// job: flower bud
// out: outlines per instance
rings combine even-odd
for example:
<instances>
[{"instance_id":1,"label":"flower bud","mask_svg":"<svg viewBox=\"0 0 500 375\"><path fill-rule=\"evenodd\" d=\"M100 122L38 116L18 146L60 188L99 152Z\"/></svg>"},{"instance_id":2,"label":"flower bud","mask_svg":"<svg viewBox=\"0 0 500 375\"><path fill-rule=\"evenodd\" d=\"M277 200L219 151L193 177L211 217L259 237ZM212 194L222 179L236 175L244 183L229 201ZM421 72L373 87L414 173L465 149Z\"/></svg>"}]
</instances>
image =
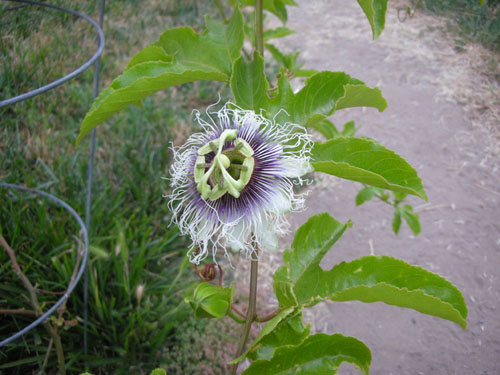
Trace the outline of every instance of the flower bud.
<instances>
[{"instance_id":1,"label":"flower bud","mask_svg":"<svg viewBox=\"0 0 500 375\"><path fill-rule=\"evenodd\" d=\"M203 282L198 284L192 295L185 298L185 302L190 304L194 312L194 316L196 319L205 318L221 318L225 316L229 310L231 305L234 290L229 288L225 288L213 285L207 282Z\"/></svg>"},{"instance_id":2,"label":"flower bud","mask_svg":"<svg viewBox=\"0 0 500 375\"><path fill-rule=\"evenodd\" d=\"M210 281L214 280L217 276L217 274L216 263L209 263L211 264L207 264L201 269L200 274L202 278L202 280L206 281Z\"/></svg>"}]
</instances>

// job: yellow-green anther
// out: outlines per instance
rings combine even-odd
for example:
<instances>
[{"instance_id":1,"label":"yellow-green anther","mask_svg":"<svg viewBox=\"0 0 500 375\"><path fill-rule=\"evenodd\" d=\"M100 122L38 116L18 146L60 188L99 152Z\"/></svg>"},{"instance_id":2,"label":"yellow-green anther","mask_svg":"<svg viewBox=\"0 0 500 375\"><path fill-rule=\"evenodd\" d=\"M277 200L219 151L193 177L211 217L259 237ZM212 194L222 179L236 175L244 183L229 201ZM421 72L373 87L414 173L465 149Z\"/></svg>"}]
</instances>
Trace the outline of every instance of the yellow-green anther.
<instances>
[{"instance_id":1,"label":"yellow-green anther","mask_svg":"<svg viewBox=\"0 0 500 375\"><path fill-rule=\"evenodd\" d=\"M237 138L234 142L235 148L238 152L247 157L251 157L254 153L254 151L251 147L246 141L241 138Z\"/></svg>"},{"instance_id":2,"label":"yellow-green anther","mask_svg":"<svg viewBox=\"0 0 500 375\"><path fill-rule=\"evenodd\" d=\"M243 162L242 167L245 167L245 169L242 168L241 174L240 175L240 179L239 179L243 185L244 186L246 186L249 182L253 172L255 161L254 163L254 158L250 157L247 157Z\"/></svg>"},{"instance_id":3,"label":"yellow-green anther","mask_svg":"<svg viewBox=\"0 0 500 375\"><path fill-rule=\"evenodd\" d=\"M237 188L230 184L227 184L227 189L229 194L236 198L239 198L240 194L240 192Z\"/></svg>"},{"instance_id":4,"label":"yellow-green anther","mask_svg":"<svg viewBox=\"0 0 500 375\"><path fill-rule=\"evenodd\" d=\"M208 180L212 174L216 166L213 162L208 171L204 173L197 185L197 189L201 194L203 199L206 199L211 189L208 183Z\"/></svg>"},{"instance_id":5,"label":"yellow-green anther","mask_svg":"<svg viewBox=\"0 0 500 375\"><path fill-rule=\"evenodd\" d=\"M222 188L218 185L215 185L207 198L213 201L214 201L218 199L228 192L228 189L226 188Z\"/></svg>"},{"instance_id":6,"label":"yellow-green anther","mask_svg":"<svg viewBox=\"0 0 500 375\"><path fill-rule=\"evenodd\" d=\"M198 156L195 163L194 174L194 178L196 183L200 182L203 177L203 176L205 173L205 157L203 156ZM203 164L203 168L202 166Z\"/></svg>"},{"instance_id":7,"label":"yellow-green anther","mask_svg":"<svg viewBox=\"0 0 500 375\"><path fill-rule=\"evenodd\" d=\"M204 155L209 153L212 152L216 153L219 146L219 139L217 139L212 141L202 146L198 151L198 155Z\"/></svg>"},{"instance_id":8,"label":"yellow-green anther","mask_svg":"<svg viewBox=\"0 0 500 375\"><path fill-rule=\"evenodd\" d=\"M209 196L211 192L211 188L210 187L206 181L203 181L198 184L198 191L200 192L203 199L206 200Z\"/></svg>"}]
</instances>

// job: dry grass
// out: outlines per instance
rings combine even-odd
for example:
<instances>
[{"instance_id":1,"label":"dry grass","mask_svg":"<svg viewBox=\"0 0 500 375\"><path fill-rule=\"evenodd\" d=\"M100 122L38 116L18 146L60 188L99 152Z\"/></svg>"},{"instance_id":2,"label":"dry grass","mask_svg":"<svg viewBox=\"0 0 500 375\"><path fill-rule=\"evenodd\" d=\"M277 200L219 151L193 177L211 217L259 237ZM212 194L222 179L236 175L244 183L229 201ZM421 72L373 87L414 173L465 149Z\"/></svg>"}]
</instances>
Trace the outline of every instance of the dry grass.
<instances>
[{"instance_id":1,"label":"dry grass","mask_svg":"<svg viewBox=\"0 0 500 375\"><path fill-rule=\"evenodd\" d=\"M437 87L440 99L459 104L462 108L466 117L470 120L474 127L474 131L478 131L486 135L489 141L489 145L486 153L496 157L500 152L500 55L489 50L478 44L467 42L463 45L457 46L454 35L446 31L446 20L420 12L416 13L414 17L401 22L396 18L397 11L389 11L385 30L383 36L379 41L382 45L390 45L392 53L387 57L387 61L397 61L401 59L412 59L435 71L424 78ZM407 5L406 1L391 2L391 6L394 10Z\"/></svg>"}]
</instances>

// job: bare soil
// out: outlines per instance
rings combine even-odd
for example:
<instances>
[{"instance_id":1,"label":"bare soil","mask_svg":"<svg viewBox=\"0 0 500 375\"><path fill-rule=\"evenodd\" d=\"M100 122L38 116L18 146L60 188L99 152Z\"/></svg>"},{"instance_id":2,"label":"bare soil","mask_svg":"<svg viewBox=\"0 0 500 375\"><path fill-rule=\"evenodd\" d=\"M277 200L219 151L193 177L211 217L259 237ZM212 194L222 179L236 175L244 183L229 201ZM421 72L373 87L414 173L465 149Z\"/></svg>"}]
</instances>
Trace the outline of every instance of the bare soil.
<instances>
[{"instance_id":1,"label":"bare soil","mask_svg":"<svg viewBox=\"0 0 500 375\"><path fill-rule=\"evenodd\" d=\"M391 230L392 208L382 202L369 202L355 208L354 198L361 185L330 177L322 178L309 192L306 211L292 215L292 233L312 215L326 211L340 221L353 220L353 225L321 264L326 270L340 262L371 254L394 256L442 275L454 283L463 293L469 309L468 326L465 331L451 322L380 303L325 303L307 311L306 317L315 332L340 333L362 339L370 348L373 356L371 373L375 375L489 375L500 374L500 242L499 103L500 91L497 84L484 74L489 52L472 43L458 51L453 37L442 32L444 21L419 13L404 22L399 21L394 3L388 11L386 29L377 41L372 41L368 23L355 1L334 1L318 0L311 2L299 1L300 7L290 11L288 26L298 33L279 41L279 47L287 51L300 50L308 69L344 71L372 86L379 86L390 106L383 114L371 109L344 110L334 115L332 121L339 126L352 119L361 128L357 135L370 137L403 156L419 171L429 197L428 203L415 199L410 201L420 214L422 233L415 237L405 225L396 237ZM266 301L266 291L272 290L270 276L280 264L280 254L262 255L260 299ZM360 372L350 365L343 365L340 374L355 374ZM283 241L283 247L290 246L292 235Z\"/></svg>"}]
</instances>

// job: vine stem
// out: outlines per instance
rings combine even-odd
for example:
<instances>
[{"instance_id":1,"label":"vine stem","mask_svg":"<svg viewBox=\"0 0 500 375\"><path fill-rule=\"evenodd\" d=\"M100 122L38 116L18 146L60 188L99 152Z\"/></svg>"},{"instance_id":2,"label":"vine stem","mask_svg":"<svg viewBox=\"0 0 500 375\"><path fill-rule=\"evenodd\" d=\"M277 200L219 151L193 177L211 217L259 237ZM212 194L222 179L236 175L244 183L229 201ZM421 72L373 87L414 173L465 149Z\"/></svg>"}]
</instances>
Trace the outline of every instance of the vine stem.
<instances>
[{"instance_id":1,"label":"vine stem","mask_svg":"<svg viewBox=\"0 0 500 375\"><path fill-rule=\"evenodd\" d=\"M235 358L239 357L243 354L248 337L250 332L251 326L255 319L256 303L257 286L258 270L258 252L257 250L252 254L250 276L249 300L249 304L244 327L240 342L239 343L237 352ZM239 363L236 363L231 366L230 371L230 375L236 375L236 373Z\"/></svg>"},{"instance_id":2,"label":"vine stem","mask_svg":"<svg viewBox=\"0 0 500 375\"><path fill-rule=\"evenodd\" d=\"M221 0L213 0L215 4L218 9L220 14L222 17L224 22L226 23L228 20L225 14L224 9L220 1Z\"/></svg>"},{"instance_id":3,"label":"vine stem","mask_svg":"<svg viewBox=\"0 0 500 375\"><path fill-rule=\"evenodd\" d=\"M264 55L264 51L263 28L263 0L255 0L255 43L256 49L263 58Z\"/></svg>"}]
</instances>

